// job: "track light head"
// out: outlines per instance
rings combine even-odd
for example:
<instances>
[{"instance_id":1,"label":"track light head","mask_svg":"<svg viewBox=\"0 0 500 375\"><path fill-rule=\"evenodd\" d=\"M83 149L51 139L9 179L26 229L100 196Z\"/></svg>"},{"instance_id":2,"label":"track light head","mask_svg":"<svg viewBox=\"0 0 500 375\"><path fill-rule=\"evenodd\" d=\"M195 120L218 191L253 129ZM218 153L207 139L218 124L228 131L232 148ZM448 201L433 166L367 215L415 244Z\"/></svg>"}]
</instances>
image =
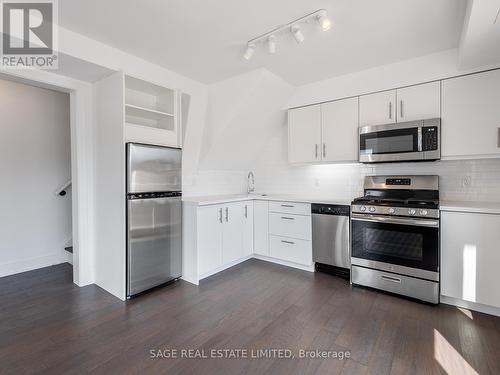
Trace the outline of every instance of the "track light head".
<instances>
[{"instance_id":1,"label":"track light head","mask_svg":"<svg viewBox=\"0 0 500 375\"><path fill-rule=\"evenodd\" d=\"M245 53L243 54L243 58L247 60L250 60L252 58L255 51L255 46L252 44L248 44Z\"/></svg>"},{"instance_id":2,"label":"track light head","mask_svg":"<svg viewBox=\"0 0 500 375\"><path fill-rule=\"evenodd\" d=\"M303 42L305 38L298 25L295 25L291 27L291 31L294 37L295 41L299 44Z\"/></svg>"},{"instance_id":3,"label":"track light head","mask_svg":"<svg viewBox=\"0 0 500 375\"><path fill-rule=\"evenodd\" d=\"M276 39L274 35L270 35L268 38L267 42L268 50L269 53L274 54L276 51Z\"/></svg>"},{"instance_id":4,"label":"track light head","mask_svg":"<svg viewBox=\"0 0 500 375\"><path fill-rule=\"evenodd\" d=\"M327 31L331 29L332 24L331 20L328 18L327 13L324 9L323 11L322 11L318 14L317 19L323 31Z\"/></svg>"}]
</instances>

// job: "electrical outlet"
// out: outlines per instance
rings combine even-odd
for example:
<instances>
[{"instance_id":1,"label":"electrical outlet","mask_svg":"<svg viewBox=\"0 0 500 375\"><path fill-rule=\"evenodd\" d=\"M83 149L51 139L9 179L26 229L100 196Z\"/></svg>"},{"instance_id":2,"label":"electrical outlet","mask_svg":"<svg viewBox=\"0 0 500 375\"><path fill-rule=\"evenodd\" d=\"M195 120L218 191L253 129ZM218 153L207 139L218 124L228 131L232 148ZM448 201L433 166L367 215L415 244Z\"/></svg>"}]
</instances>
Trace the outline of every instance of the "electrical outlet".
<instances>
[{"instance_id":1,"label":"electrical outlet","mask_svg":"<svg viewBox=\"0 0 500 375\"><path fill-rule=\"evenodd\" d=\"M471 185L471 177L469 176L465 176L462 181L462 187L467 187Z\"/></svg>"}]
</instances>

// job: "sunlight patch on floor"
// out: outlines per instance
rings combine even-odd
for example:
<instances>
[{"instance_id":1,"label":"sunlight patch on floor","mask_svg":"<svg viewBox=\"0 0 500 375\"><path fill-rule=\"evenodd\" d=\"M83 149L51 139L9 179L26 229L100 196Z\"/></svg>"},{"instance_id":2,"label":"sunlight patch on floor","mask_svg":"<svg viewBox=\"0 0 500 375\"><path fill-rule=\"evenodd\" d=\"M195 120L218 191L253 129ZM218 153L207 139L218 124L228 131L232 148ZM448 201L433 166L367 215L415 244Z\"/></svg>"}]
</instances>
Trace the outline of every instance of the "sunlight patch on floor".
<instances>
[{"instance_id":1,"label":"sunlight patch on floor","mask_svg":"<svg viewBox=\"0 0 500 375\"><path fill-rule=\"evenodd\" d=\"M474 369L448 341L444 338L440 332L434 329L434 357L435 359L446 373L451 375L460 374L472 374L479 375Z\"/></svg>"},{"instance_id":2,"label":"sunlight patch on floor","mask_svg":"<svg viewBox=\"0 0 500 375\"><path fill-rule=\"evenodd\" d=\"M474 320L472 313L470 310L464 308L458 307L458 310L461 312L470 319L473 320Z\"/></svg>"}]
</instances>

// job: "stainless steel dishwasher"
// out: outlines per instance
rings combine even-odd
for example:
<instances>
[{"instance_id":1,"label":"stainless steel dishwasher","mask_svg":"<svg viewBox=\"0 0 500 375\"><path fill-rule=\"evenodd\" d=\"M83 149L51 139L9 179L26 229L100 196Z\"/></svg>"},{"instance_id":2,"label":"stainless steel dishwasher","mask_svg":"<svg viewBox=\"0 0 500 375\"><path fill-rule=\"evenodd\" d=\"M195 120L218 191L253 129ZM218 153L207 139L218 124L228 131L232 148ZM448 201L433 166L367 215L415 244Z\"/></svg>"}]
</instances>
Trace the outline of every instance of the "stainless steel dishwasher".
<instances>
[{"instance_id":1,"label":"stainless steel dishwasher","mask_svg":"<svg viewBox=\"0 0 500 375\"><path fill-rule=\"evenodd\" d=\"M312 238L313 258L316 270L336 274L348 278L350 271L350 251L349 249L350 205L345 205L312 204Z\"/></svg>"}]
</instances>

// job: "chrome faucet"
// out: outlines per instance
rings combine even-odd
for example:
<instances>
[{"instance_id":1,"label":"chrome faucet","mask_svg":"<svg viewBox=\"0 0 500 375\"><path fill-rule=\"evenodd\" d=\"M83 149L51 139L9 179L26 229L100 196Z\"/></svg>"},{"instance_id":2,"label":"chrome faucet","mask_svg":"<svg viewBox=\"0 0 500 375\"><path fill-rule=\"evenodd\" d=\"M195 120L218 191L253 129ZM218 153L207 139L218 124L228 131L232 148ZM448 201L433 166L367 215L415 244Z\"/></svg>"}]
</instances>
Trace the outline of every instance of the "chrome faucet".
<instances>
[{"instance_id":1,"label":"chrome faucet","mask_svg":"<svg viewBox=\"0 0 500 375\"><path fill-rule=\"evenodd\" d=\"M248 174L247 179L248 186L247 191L248 194L253 193L255 190L255 179L254 175L252 171L251 170Z\"/></svg>"}]
</instances>

